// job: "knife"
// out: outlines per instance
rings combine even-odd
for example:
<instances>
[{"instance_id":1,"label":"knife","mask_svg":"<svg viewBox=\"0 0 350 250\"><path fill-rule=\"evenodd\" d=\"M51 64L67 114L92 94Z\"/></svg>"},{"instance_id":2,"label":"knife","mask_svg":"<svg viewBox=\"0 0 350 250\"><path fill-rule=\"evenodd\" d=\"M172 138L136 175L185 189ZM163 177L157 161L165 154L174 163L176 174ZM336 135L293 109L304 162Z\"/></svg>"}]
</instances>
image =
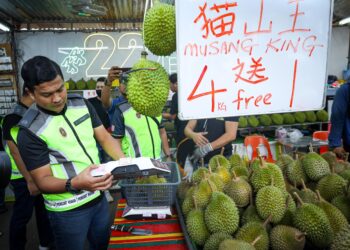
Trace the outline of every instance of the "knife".
<instances>
[{"instance_id":1,"label":"knife","mask_svg":"<svg viewBox=\"0 0 350 250\"><path fill-rule=\"evenodd\" d=\"M151 235L153 234L152 230L142 229L136 228L129 226L117 224L115 224L111 226L111 230L125 232L129 232L134 235Z\"/></svg>"}]
</instances>

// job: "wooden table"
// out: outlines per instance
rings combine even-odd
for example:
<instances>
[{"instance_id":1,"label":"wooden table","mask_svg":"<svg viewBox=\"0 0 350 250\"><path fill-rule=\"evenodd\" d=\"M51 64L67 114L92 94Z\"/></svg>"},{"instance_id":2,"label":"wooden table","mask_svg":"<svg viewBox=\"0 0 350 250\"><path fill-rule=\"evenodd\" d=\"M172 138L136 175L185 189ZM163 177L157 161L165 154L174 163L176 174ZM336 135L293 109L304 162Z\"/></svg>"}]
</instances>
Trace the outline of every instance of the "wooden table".
<instances>
[{"instance_id":1,"label":"wooden table","mask_svg":"<svg viewBox=\"0 0 350 250\"><path fill-rule=\"evenodd\" d=\"M139 250L160 250L164 249L169 250L188 250L180 225L177 214L172 215L172 217L168 219L156 220L151 219L143 220L129 220L121 217L126 204L124 199L120 199L118 202L117 209L114 221L114 224L125 224L137 228L153 230L153 235L146 236L132 235L126 232L112 231L110 237L109 245L108 249L117 249L132 250L130 249Z\"/></svg>"}]
</instances>

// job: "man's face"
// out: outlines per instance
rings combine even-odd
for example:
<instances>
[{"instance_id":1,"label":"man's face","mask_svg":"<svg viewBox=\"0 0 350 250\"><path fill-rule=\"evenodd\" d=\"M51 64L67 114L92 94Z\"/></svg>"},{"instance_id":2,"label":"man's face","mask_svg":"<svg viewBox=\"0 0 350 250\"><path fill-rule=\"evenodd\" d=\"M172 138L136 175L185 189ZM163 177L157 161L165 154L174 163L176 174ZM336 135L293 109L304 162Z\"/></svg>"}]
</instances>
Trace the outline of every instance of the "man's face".
<instances>
[{"instance_id":1,"label":"man's face","mask_svg":"<svg viewBox=\"0 0 350 250\"><path fill-rule=\"evenodd\" d=\"M96 84L96 90L102 90L105 85L103 81L98 81Z\"/></svg>"},{"instance_id":2,"label":"man's face","mask_svg":"<svg viewBox=\"0 0 350 250\"><path fill-rule=\"evenodd\" d=\"M175 83L170 83L170 87L171 91L175 93L176 91L177 93L177 82Z\"/></svg>"},{"instance_id":3,"label":"man's face","mask_svg":"<svg viewBox=\"0 0 350 250\"><path fill-rule=\"evenodd\" d=\"M67 98L67 92L62 79L59 75L56 78L50 81L42 83L38 85L34 86L34 91L30 93L30 94L37 104L39 106L47 110L52 111L58 113L62 111L65 105Z\"/></svg>"}]
</instances>

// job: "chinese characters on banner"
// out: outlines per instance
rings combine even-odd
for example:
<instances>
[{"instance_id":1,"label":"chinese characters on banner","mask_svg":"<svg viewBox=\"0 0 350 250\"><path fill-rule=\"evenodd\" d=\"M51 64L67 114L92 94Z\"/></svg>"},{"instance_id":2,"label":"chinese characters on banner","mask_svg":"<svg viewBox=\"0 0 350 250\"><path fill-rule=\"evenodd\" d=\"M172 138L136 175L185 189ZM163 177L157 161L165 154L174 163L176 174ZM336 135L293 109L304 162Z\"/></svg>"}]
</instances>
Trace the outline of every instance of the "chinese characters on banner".
<instances>
[{"instance_id":1,"label":"chinese characters on banner","mask_svg":"<svg viewBox=\"0 0 350 250\"><path fill-rule=\"evenodd\" d=\"M324 97L326 77L326 65L331 16L331 0L218 0L214 1L194 0L185 0L176 2L178 72L179 80L179 117L185 119L193 119L244 115L321 109L324 103Z\"/></svg>"}]
</instances>

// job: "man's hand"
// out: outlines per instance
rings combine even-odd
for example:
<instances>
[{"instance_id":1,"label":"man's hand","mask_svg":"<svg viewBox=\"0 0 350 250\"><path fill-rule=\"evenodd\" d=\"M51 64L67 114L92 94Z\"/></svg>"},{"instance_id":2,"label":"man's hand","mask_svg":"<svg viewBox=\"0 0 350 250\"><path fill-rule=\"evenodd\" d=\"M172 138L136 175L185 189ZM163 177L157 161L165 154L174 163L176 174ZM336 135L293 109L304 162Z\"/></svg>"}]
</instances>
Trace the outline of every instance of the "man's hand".
<instances>
[{"instance_id":1,"label":"man's hand","mask_svg":"<svg viewBox=\"0 0 350 250\"><path fill-rule=\"evenodd\" d=\"M31 196L35 196L41 193L41 192L37 186L34 182L33 180L29 180L28 182L27 180L27 187L29 192Z\"/></svg>"},{"instance_id":2,"label":"man's hand","mask_svg":"<svg viewBox=\"0 0 350 250\"><path fill-rule=\"evenodd\" d=\"M114 66L110 68L108 72L107 81L106 85L108 86L112 86L111 85L114 80L119 78L121 73L122 73L122 71L119 67L115 66Z\"/></svg>"},{"instance_id":3,"label":"man's hand","mask_svg":"<svg viewBox=\"0 0 350 250\"><path fill-rule=\"evenodd\" d=\"M192 138L195 143L198 147L204 146L208 143L209 143L208 139L203 135L205 135L209 132L197 132L199 133L194 133L192 136Z\"/></svg>"},{"instance_id":4,"label":"man's hand","mask_svg":"<svg viewBox=\"0 0 350 250\"><path fill-rule=\"evenodd\" d=\"M347 152L345 151L343 147L337 147L333 149L333 151L336 155L337 157L341 159L346 160L345 157Z\"/></svg>"},{"instance_id":5,"label":"man's hand","mask_svg":"<svg viewBox=\"0 0 350 250\"><path fill-rule=\"evenodd\" d=\"M190 182L193 174L193 166L189 158L190 157L187 157L185 163L184 167L184 171L186 175L182 179Z\"/></svg>"},{"instance_id":6,"label":"man's hand","mask_svg":"<svg viewBox=\"0 0 350 250\"><path fill-rule=\"evenodd\" d=\"M97 190L105 190L111 187L112 183L113 176L109 173L99 177L94 177L91 175L91 171L99 167L98 165L91 165L72 179L72 186L77 189L80 190L96 191Z\"/></svg>"},{"instance_id":7,"label":"man's hand","mask_svg":"<svg viewBox=\"0 0 350 250\"><path fill-rule=\"evenodd\" d=\"M209 152L213 151L213 149L210 143L208 143L203 146L196 148L193 153L190 159L193 164L197 163L200 159L205 157Z\"/></svg>"}]
</instances>

